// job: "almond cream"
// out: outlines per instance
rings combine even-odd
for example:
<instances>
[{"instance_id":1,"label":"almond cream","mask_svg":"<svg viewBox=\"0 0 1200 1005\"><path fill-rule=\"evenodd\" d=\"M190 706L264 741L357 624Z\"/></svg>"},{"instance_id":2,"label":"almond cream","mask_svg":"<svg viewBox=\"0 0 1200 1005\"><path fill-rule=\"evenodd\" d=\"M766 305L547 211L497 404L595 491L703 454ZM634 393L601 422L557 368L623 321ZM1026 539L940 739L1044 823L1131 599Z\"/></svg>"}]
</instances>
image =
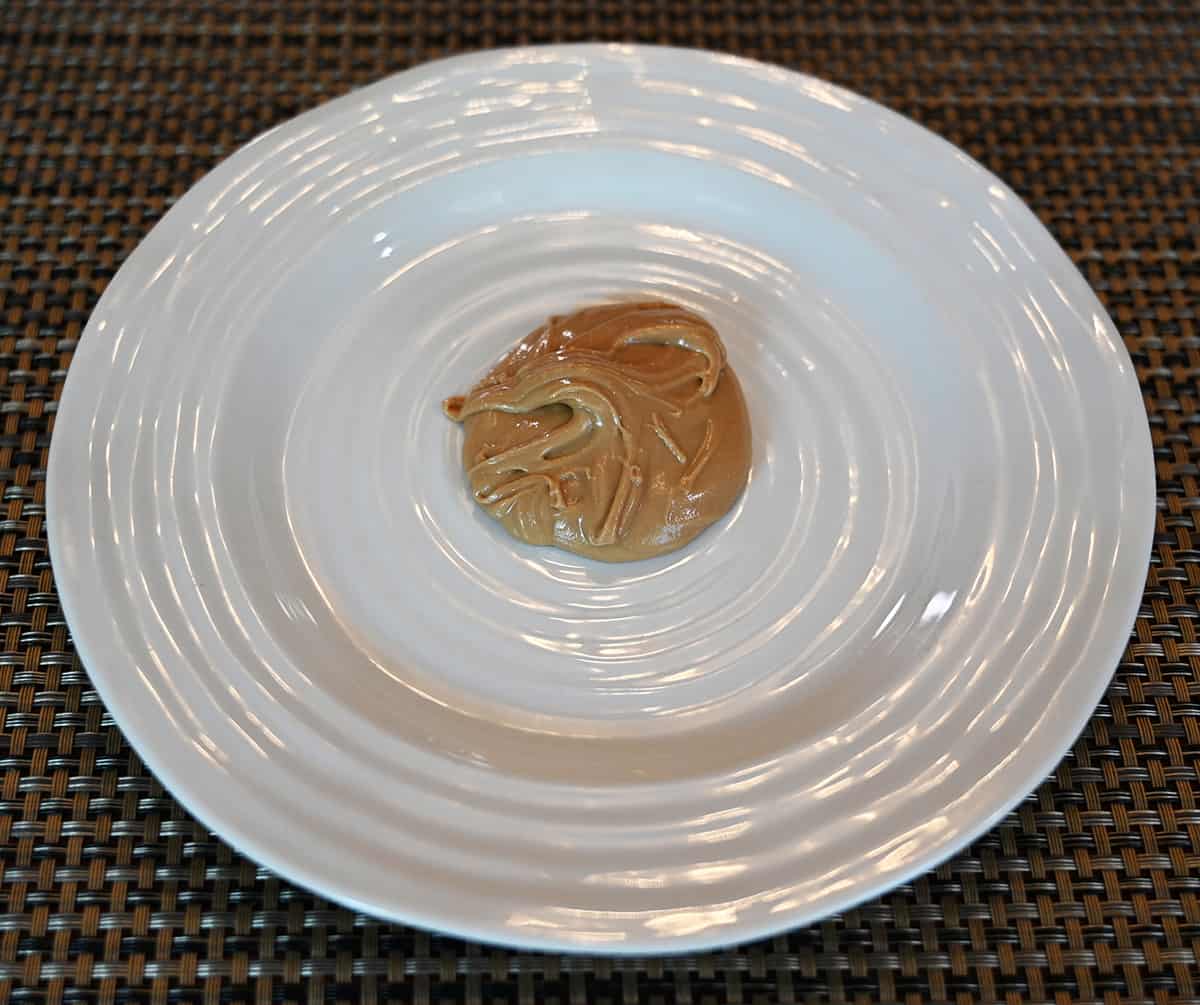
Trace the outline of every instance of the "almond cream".
<instances>
[{"instance_id":1,"label":"almond cream","mask_svg":"<svg viewBox=\"0 0 1200 1005\"><path fill-rule=\"evenodd\" d=\"M752 443L747 409L738 380L727 363L724 345L711 323L683 308L663 301L598 305L551 318L521 341L467 394L446 399L445 414L464 425L463 463L475 500L516 538L535 545L552 545L596 559L619 562L650 557L682 547L731 508L747 482Z\"/></svg>"}]
</instances>

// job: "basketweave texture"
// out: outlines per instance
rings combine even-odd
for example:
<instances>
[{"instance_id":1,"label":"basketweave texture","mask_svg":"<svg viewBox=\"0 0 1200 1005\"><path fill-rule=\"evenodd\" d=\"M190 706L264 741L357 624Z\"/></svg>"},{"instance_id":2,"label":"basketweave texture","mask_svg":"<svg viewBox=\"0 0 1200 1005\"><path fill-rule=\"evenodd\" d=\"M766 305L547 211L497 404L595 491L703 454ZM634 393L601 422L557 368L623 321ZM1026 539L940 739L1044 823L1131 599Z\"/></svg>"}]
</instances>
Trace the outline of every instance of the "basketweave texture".
<instances>
[{"instance_id":1,"label":"basketweave texture","mask_svg":"<svg viewBox=\"0 0 1200 1005\"><path fill-rule=\"evenodd\" d=\"M1024 0L907 4L892 0L706 0L553 0L195 2L7 0L0 8L0 699L0 1002L300 1002L507 1003L1046 1002L1200 1002L1200 395L1200 188L1200 6L1176 0L1094 5ZM146 771L104 709L74 651L55 591L44 529L45 470L56 402L83 325L108 279L157 219L203 173L256 133L345 90L432 57L490 46L580 39L660 42L728 50L812 72L882 101L956 142L1011 184L1051 228L1106 304L1136 365L1151 422L1159 483L1157 536L1145 596L1131 640L1104 702L1057 772L989 834L938 870L826 922L727 952L669 959L616 960L531 954L486 948L355 915L267 873L206 832Z\"/></svg>"}]
</instances>

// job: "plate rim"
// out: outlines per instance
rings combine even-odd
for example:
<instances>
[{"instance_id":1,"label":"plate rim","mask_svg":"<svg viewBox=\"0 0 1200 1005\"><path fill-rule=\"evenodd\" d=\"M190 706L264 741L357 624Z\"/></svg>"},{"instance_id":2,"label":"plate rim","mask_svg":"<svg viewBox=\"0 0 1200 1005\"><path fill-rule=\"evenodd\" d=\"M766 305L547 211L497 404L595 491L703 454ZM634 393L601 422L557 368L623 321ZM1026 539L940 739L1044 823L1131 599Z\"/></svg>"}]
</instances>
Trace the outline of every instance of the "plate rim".
<instances>
[{"instance_id":1,"label":"plate rim","mask_svg":"<svg viewBox=\"0 0 1200 1005\"><path fill-rule=\"evenodd\" d=\"M59 528L70 520L71 474L85 469L67 468L65 438L87 433L84 378L78 363L100 312L148 251L155 231L163 235L199 187L253 145L282 129L299 126L358 99L364 91L448 64L464 68L508 54L569 52L580 58L612 52L663 54L704 61L717 57L726 63L782 75L785 79L812 82L849 94L874 112L913 127L980 171L980 184L999 184L1067 265L1082 277L1081 295L1091 299L1084 305L1103 321L1104 335L1112 347L1128 358L1123 339L1090 284L1038 216L1004 181L954 144L904 114L824 79L771 63L701 48L644 44L580 42L485 49L424 62L365 84L286 119L236 148L195 182L141 239L110 280L84 326L62 389L49 448L45 495L46 529L52 574L69 633L89 680L138 757L161 783L203 826L273 873L367 915L489 944L547 952L610 956L640 956L696 952L757 940L802 926L864 902L905 883L953 857L1004 818L1046 779L1078 740L1112 680L1144 596L1145 570L1122 607L1110 599L1108 621L1125 627L1118 640L1095 648L1112 672L1094 674L1091 687L1058 720L1063 740L1048 745L1036 776L1025 779L1017 795L956 832L946 847L923 852L872 882L859 882L845 895L835 894L821 905L803 907L758 924L737 922L727 928L710 928L697 935L637 936L630 941L603 946L472 925L428 905L374 903L343 887L336 870L320 870L261 841L249 829L233 824L227 827L218 808L194 796L184 774L176 771L169 750L154 747L133 715L121 714L120 679L99 668L115 663L118 653L87 628L78 636L72 626L88 624L86 597ZM1123 409L1130 409L1135 398L1144 419L1129 434L1139 439L1137 468L1122 486L1133 501L1120 507L1119 536L1129 535L1129 553L1143 555L1147 570L1150 566L1157 515L1157 495L1152 439L1136 370L1131 365L1122 382ZM74 577L59 579L59 569L74 571ZM73 421L70 427L63 423L64 410Z\"/></svg>"}]
</instances>

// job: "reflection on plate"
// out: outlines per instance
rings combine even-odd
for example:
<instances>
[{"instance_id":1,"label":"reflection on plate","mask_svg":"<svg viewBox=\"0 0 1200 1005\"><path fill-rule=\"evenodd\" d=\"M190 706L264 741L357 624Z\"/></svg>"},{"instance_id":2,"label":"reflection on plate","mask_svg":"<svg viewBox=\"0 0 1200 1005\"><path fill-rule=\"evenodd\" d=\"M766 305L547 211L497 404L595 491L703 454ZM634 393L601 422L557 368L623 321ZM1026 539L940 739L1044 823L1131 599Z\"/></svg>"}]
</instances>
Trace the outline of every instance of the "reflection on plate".
<instances>
[{"instance_id":1,"label":"reflection on plate","mask_svg":"<svg viewBox=\"0 0 1200 1005\"><path fill-rule=\"evenodd\" d=\"M547 948L662 953L749 939L841 909L937 863L996 820L1054 767L1100 697L1132 624L1149 552L1155 498L1147 424L1128 355L1086 283L1014 193L967 157L905 119L830 84L729 56L639 47L569 46L484 53L428 65L343 97L277 128L234 155L187 194L129 259L95 310L70 373L51 451L49 521L54 567L76 643L95 685L149 766L201 819L269 868L367 911L482 939ZM750 404L755 440L751 484L731 513L680 553L617 567L518 544L472 504L457 457L459 434L438 408L548 314L616 296L671 299L708 317L721 332Z\"/></svg>"}]
</instances>

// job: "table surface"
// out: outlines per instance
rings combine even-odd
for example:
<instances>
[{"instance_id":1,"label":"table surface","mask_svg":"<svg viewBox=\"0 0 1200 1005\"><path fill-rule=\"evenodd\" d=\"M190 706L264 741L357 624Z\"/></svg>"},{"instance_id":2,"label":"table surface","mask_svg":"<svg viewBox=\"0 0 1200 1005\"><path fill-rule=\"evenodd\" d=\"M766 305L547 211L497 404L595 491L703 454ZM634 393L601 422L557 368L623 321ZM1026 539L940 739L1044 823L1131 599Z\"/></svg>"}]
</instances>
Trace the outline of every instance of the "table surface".
<instances>
[{"instance_id":1,"label":"table surface","mask_svg":"<svg viewBox=\"0 0 1200 1005\"><path fill-rule=\"evenodd\" d=\"M1200 1002L1200 336L1196 320L1200 294L1200 7L1184 0L1084 6L1034 0L907 4L892 0L704 0L539 0L82 3L12 0L0 5L0 780L0 1002L199 1002L708 1003L817 1001ZM209 834L149 774L110 719L73 650L48 559L44 522L45 469L55 407L80 332L105 283L158 218L202 174L259 131L355 86L438 55L497 45L598 39L682 44L737 52L811 72L890 104L958 144L1014 186L1055 234L1104 301L1136 365L1150 418L1159 484L1157 536L1144 601L1116 678L1085 732L1053 775L997 828L938 870L826 922L724 952L664 960L544 956L475 945L355 915L272 876Z\"/></svg>"}]
</instances>

